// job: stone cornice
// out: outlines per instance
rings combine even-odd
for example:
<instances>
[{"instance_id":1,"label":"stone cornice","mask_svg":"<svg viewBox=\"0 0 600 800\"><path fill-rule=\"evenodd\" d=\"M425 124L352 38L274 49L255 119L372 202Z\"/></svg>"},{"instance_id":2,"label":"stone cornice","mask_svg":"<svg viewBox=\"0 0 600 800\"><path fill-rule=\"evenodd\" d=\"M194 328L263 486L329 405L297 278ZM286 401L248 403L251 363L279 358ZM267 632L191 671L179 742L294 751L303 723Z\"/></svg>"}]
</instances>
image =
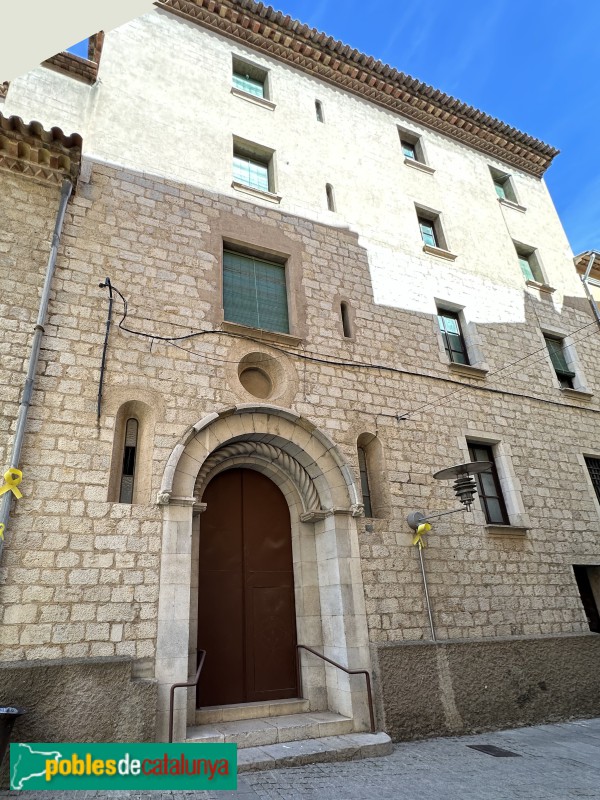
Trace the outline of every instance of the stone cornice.
<instances>
[{"instance_id":1,"label":"stone cornice","mask_svg":"<svg viewBox=\"0 0 600 800\"><path fill-rule=\"evenodd\" d=\"M395 69L285 15L253 0L156 0L155 5L271 56L430 128L537 177L541 177L559 151L544 143Z\"/></svg>"},{"instance_id":2,"label":"stone cornice","mask_svg":"<svg viewBox=\"0 0 600 800\"><path fill-rule=\"evenodd\" d=\"M75 185L80 169L82 140L78 133L67 136L56 126L47 132L39 122L24 123L22 119L16 116L6 117L0 113L0 170L8 171L46 183L60 186L64 178L69 178Z\"/></svg>"}]
</instances>

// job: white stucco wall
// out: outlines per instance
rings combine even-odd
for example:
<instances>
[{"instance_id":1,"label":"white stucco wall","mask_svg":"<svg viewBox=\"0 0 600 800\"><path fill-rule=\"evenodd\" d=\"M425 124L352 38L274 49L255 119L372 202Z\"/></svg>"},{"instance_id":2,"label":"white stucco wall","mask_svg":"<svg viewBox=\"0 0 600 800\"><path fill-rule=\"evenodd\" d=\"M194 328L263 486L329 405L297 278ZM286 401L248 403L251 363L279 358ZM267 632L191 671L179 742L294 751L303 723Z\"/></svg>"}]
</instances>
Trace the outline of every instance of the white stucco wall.
<instances>
[{"instance_id":1,"label":"white stucco wall","mask_svg":"<svg viewBox=\"0 0 600 800\"><path fill-rule=\"evenodd\" d=\"M537 249L549 284L556 289L551 301L560 310L564 296L583 296L572 262L572 253L544 182L283 64L168 13L156 10L107 34L97 84L91 88L72 79L41 68L13 82L4 111L83 133L86 154L136 170L158 174L244 199L249 198L232 188L232 139L234 135L274 150L276 185L282 210L356 229L369 252L375 302L427 313L435 312L435 298L468 307L473 322L518 322L524 319L524 293L531 292L539 301L539 291L525 287L512 239ZM268 70L273 110L230 93L232 52ZM458 257L452 262L423 252L414 203L440 212L448 248ZM421 135L429 165L436 170L431 176L405 164L400 147L397 125ZM523 212L499 204L489 172L490 165L510 174ZM337 212L327 211L325 183L334 186ZM316 121L315 98L322 101L326 123ZM267 200L255 199L255 203L273 207Z\"/></svg>"}]
</instances>

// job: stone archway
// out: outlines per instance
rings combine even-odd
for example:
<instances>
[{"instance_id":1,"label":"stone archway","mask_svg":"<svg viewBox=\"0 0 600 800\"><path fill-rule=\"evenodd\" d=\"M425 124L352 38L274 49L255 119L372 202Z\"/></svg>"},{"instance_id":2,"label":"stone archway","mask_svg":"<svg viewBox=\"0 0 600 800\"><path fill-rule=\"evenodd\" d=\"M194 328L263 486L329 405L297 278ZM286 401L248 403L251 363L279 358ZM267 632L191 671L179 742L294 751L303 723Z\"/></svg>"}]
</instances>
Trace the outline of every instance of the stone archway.
<instances>
[{"instance_id":1,"label":"stone archway","mask_svg":"<svg viewBox=\"0 0 600 800\"><path fill-rule=\"evenodd\" d=\"M209 415L195 425L173 451L166 468L157 501L164 507L164 514L156 664L156 674L159 684L159 714L158 739L164 739L167 723L169 686L184 681L195 671L196 652L194 611L197 588L195 563L201 527L202 494L209 481L222 470L237 467L255 469L272 479L285 495L290 511L296 597L298 640L353 668L369 668L368 634L355 518L363 512L352 474L334 443L311 423L293 412L270 406L242 405ZM329 709L353 717L357 731L367 727L368 714L363 684L309 656L302 661L302 686L313 710ZM188 709L194 709L183 690L176 696L175 739L184 737Z\"/></svg>"}]
</instances>

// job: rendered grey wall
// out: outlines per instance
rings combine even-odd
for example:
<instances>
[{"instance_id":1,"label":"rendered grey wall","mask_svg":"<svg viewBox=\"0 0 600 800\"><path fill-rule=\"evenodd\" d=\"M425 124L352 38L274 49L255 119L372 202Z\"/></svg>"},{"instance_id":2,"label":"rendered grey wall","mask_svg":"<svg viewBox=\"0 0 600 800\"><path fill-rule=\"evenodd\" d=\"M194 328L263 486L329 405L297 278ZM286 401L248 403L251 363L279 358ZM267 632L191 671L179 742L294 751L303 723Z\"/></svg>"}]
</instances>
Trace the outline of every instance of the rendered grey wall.
<instances>
[{"instance_id":1,"label":"rendered grey wall","mask_svg":"<svg viewBox=\"0 0 600 800\"><path fill-rule=\"evenodd\" d=\"M13 730L12 741L47 742L131 742L153 741L155 737L156 695L156 684L154 680L132 680L132 661L125 658L85 659L84 660L38 661L0 664L0 705L23 706L28 712L18 719ZM3 765L0 785L6 786L8 756Z\"/></svg>"},{"instance_id":2,"label":"rendered grey wall","mask_svg":"<svg viewBox=\"0 0 600 800\"><path fill-rule=\"evenodd\" d=\"M396 741L436 735L448 735L534 724L600 715L600 635L590 634L555 637L500 639L473 642L384 644L373 647L375 677L378 688L379 723Z\"/></svg>"}]
</instances>

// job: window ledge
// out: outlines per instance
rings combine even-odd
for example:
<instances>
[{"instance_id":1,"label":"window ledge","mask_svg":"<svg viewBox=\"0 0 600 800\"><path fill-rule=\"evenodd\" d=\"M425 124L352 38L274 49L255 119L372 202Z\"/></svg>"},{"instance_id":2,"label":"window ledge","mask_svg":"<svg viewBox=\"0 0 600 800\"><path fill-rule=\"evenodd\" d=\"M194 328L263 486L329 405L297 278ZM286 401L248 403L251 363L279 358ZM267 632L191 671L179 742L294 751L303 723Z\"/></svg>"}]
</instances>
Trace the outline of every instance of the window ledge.
<instances>
[{"instance_id":1,"label":"window ledge","mask_svg":"<svg viewBox=\"0 0 600 800\"><path fill-rule=\"evenodd\" d=\"M222 330L228 332L235 333L257 340L275 342L294 347L298 346L303 342L302 338L281 332L277 332L259 329L233 322L223 321L222 326Z\"/></svg>"},{"instance_id":2,"label":"window ledge","mask_svg":"<svg viewBox=\"0 0 600 800\"><path fill-rule=\"evenodd\" d=\"M282 198L282 197L274 193L265 191L251 187L237 181L233 181L231 185L236 190L254 197L266 200L272 203L279 204Z\"/></svg>"},{"instance_id":3,"label":"window ledge","mask_svg":"<svg viewBox=\"0 0 600 800\"><path fill-rule=\"evenodd\" d=\"M528 532L529 528L525 527L509 525L491 524L486 524L485 527L486 533L490 535L497 536L520 538L525 537Z\"/></svg>"},{"instance_id":4,"label":"window ledge","mask_svg":"<svg viewBox=\"0 0 600 800\"><path fill-rule=\"evenodd\" d=\"M526 283L527 286L538 290L541 292L545 292L550 294L555 293L556 289L547 284L538 282L538 281L527 280Z\"/></svg>"},{"instance_id":5,"label":"window ledge","mask_svg":"<svg viewBox=\"0 0 600 800\"><path fill-rule=\"evenodd\" d=\"M276 108L276 104L269 100L243 91L235 87L231 87L231 92L234 96L239 97L258 106L265 108L269 110L273 110Z\"/></svg>"},{"instance_id":6,"label":"window ledge","mask_svg":"<svg viewBox=\"0 0 600 800\"><path fill-rule=\"evenodd\" d=\"M505 198L498 198L499 203L502 205L524 213L526 212L526 207L523 206L516 202L509 200Z\"/></svg>"},{"instance_id":7,"label":"window ledge","mask_svg":"<svg viewBox=\"0 0 600 800\"><path fill-rule=\"evenodd\" d=\"M420 161L413 159L405 157L404 160L404 164L408 166L428 174L434 174L436 169Z\"/></svg>"},{"instance_id":8,"label":"window ledge","mask_svg":"<svg viewBox=\"0 0 600 800\"><path fill-rule=\"evenodd\" d=\"M485 368L454 362L448 363L448 368L450 372L466 377L469 377L480 380L484 380L488 374L489 370Z\"/></svg>"},{"instance_id":9,"label":"window ledge","mask_svg":"<svg viewBox=\"0 0 600 800\"><path fill-rule=\"evenodd\" d=\"M424 244L423 247L423 251L434 256L448 260L454 261L457 257L456 255L445 249Z\"/></svg>"},{"instance_id":10,"label":"window ledge","mask_svg":"<svg viewBox=\"0 0 600 800\"><path fill-rule=\"evenodd\" d=\"M576 389L565 387L560 388L561 393L567 397L584 401L590 401L593 397L593 393L580 389Z\"/></svg>"}]
</instances>

